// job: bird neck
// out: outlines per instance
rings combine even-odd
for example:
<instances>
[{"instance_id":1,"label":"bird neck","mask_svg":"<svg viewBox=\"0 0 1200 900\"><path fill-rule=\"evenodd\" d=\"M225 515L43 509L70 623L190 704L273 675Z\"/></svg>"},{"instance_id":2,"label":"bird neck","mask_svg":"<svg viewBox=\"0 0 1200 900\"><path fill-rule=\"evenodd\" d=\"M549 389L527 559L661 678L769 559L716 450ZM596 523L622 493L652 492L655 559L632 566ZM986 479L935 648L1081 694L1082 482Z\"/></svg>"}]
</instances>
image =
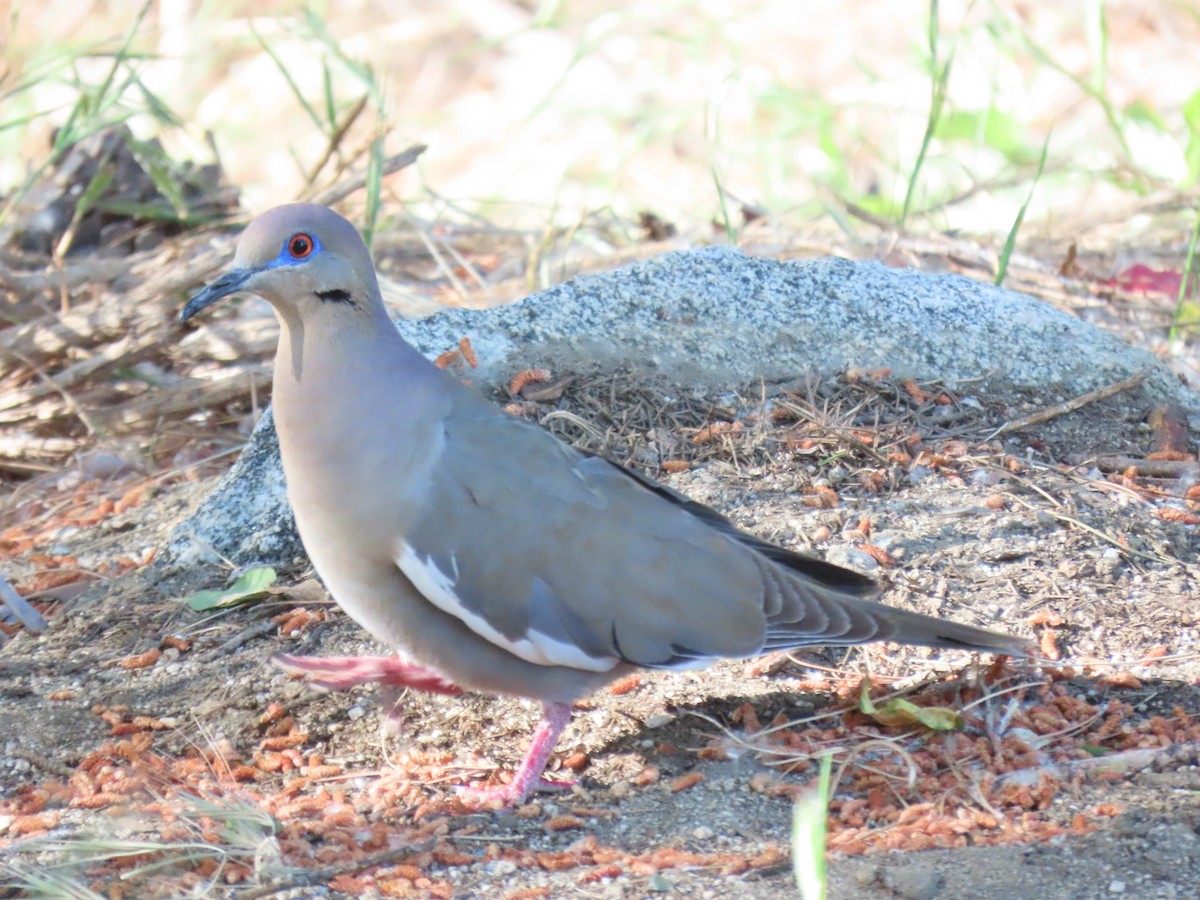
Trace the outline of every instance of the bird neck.
<instances>
[{"instance_id":1,"label":"bird neck","mask_svg":"<svg viewBox=\"0 0 1200 900\"><path fill-rule=\"evenodd\" d=\"M428 380L431 373L440 374L430 361L404 341L381 307L377 315L346 315L328 318L316 324L280 314L281 332L275 360L273 394L276 417L303 431L321 430L342 440L344 424L371 418L375 407L384 402L394 406L419 402L420 384Z\"/></svg>"},{"instance_id":2,"label":"bird neck","mask_svg":"<svg viewBox=\"0 0 1200 900\"><path fill-rule=\"evenodd\" d=\"M358 510L395 499L379 486L398 480L403 483L422 483L427 471L446 399L443 373L401 338L394 325L385 318L378 328L364 330L284 327L277 352L272 401L287 487L305 542L316 539L322 526L311 518L310 510L336 508L345 503ZM383 517L402 515L400 510L380 510Z\"/></svg>"}]
</instances>

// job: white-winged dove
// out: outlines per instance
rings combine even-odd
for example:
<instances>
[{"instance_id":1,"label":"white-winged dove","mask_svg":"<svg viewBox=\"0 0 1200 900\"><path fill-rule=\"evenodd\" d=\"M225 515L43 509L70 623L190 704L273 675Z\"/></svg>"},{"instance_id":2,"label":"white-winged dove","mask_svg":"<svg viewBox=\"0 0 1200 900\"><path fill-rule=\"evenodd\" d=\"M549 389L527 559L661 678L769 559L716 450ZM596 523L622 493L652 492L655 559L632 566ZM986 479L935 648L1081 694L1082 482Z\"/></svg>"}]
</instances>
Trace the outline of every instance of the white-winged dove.
<instances>
[{"instance_id":1,"label":"white-winged dove","mask_svg":"<svg viewBox=\"0 0 1200 900\"><path fill-rule=\"evenodd\" d=\"M544 703L538 734L511 782L480 797L519 804L538 785L549 755L571 716L571 702L639 668L672 669L811 645L846 645L880 641L1020 654L1026 645L1013 637L877 604L875 583L849 570L774 546L738 530L721 515L639 474L569 447L536 426L508 416L405 343L385 312L370 255L352 224L326 207L293 203L256 217L240 238L232 268L187 302L181 322L234 292L253 293L271 302L281 326L273 386L274 414L290 501L308 555L337 603L367 631L397 652L397 657L275 658L287 670L311 674L319 687L342 688L368 681L454 694L464 689L532 698Z\"/></svg>"}]
</instances>

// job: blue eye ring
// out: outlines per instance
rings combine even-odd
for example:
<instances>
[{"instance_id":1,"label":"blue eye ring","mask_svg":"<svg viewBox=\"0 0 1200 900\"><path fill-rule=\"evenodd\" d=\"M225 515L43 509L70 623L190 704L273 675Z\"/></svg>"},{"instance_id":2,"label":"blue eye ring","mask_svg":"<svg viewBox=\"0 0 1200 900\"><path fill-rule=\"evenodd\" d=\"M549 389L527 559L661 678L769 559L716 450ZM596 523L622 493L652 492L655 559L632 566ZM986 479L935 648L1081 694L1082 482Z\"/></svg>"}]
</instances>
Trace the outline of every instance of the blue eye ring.
<instances>
[{"instance_id":1,"label":"blue eye ring","mask_svg":"<svg viewBox=\"0 0 1200 900\"><path fill-rule=\"evenodd\" d=\"M318 246L316 239L306 232L299 232L289 237L285 245L285 251L291 259L299 261L311 256Z\"/></svg>"},{"instance_id":2,"label":"blue eye ring","mask_svg":"<svg viewBox=\"0 0 1200 900\"><path fill-rule=\"evenodd\" d=\"M266 264L263 268L272 268L301 265L306 263L323 250L320 240L312 232L302 231L294 233L284 240L280 251L276 259Z\"/></svg>"}]
</instances>

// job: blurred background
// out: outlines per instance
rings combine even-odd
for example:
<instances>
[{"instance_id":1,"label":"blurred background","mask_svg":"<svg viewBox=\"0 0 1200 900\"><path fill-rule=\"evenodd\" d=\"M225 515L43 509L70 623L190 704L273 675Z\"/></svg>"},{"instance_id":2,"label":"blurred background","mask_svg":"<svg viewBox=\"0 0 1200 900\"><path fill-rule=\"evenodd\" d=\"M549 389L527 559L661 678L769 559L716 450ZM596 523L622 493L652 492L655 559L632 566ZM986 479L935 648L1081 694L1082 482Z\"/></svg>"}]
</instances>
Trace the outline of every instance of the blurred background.
<instances>
[{"instance_id":1,"label":"blurred background","mask_svg":"<svg viewBox=\"0 0 1200 900\"><path fill-rule=\"evenodd\" d=\"M139 138L158 137L172 160L218 161L250 212L292 199L341 165L364 164L371 139L383 134L388 154L417 141L430 145L417 167L386 180L382 214L407 210L429 219L479 216L499 227L568 229L599 215L632 221L647 210L687 232L716 222L724 232L759 214L805 227L824 219L853 231L855 211L910 229L1005 236L1026 199L1046 151L1020 237L1049 236L1111 244L1114 225L1128 244L1153 223L1133 217L1194 196L1200 169L1200 8L1195 2L887 0L678 0L651 4L569 0L391 0L319 3L164 0L149 3L9 0L4 9L3 73L0 77L0 187L12 193L48 158L56 130L69 123L78 133L123 120ZM1186 216L1169 249L1187 245Z\"/></svg>"}]
</instances>

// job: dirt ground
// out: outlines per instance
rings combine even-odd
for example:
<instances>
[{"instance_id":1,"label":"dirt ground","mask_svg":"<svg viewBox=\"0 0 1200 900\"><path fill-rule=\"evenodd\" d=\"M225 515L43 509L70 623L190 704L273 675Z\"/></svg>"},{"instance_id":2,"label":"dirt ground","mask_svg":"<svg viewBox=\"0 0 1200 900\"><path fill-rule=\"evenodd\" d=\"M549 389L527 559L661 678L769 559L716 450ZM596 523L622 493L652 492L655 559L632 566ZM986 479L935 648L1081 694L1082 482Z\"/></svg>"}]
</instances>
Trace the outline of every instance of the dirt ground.
<instances>
[{"instance_id":1,"label":"dirt ground","mask_svg":"<svg viewBox=\"0 0 1200 900\"><path fill-rule=\"evenodd\" d=\"M755 662L727 661L701 673L647 674L581 704L552 764L577 785L508 813L464 813L454 787L496 777L519 759L537 712L519 700L414 696L399 698L398 729L381 730L377 690L320 695L268 665L271 653L381 653L298 571L280 579L288 588L260 602L215 613L194 613L179 599L226 580L224 570L167 573L153 564L102 580L55 609L46 635L19 633L0 649L0 844L9 896L66 896L62 883L88 885L101 896L798 897L789 859L791 800L811 778L811 753L830 749L847 762L831 803L829 896L841 898L1193 897L1200 882L1200 743L1194 526L1182 499L1190 478L1104 477L1089 465L1066 464L1098 455L1145 456L1155 437L1138 394L1119 395L1008 438L986 439L999 423L1036 407L1031 398L953 395L926 386L920 403L886 379L812 384L764 404L760 385L721 406L693 398L660 408L658 428L637 418L663 385L612 385L593 375L545 408L570 408L597 428L563 437L597 437L617 456L659 461L690 445L717 407L745 426L713 439L683 472L648 471L768 539L866 568L884 583L886 602L1024 634L1064 658L1050 665L977 663L966 654L884 646ZM92 571L114 556L141 559L216 482L215 465L204 479L160 487L93 526L68 529L54 550ZM859 710L860 679L869 674L875 696L902 689L913 702L965 711L964 729L940 734L908 723L888 727ZM13 580L34 576L36 559L13 562ZM62 881L32 887L51 862ZM127 489L119 477L101 489L117 498ZM584 396L613 401L602 416Z\"/></svg>"}]
</instances>

